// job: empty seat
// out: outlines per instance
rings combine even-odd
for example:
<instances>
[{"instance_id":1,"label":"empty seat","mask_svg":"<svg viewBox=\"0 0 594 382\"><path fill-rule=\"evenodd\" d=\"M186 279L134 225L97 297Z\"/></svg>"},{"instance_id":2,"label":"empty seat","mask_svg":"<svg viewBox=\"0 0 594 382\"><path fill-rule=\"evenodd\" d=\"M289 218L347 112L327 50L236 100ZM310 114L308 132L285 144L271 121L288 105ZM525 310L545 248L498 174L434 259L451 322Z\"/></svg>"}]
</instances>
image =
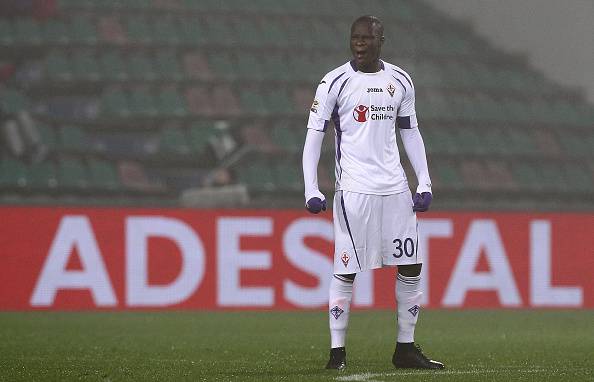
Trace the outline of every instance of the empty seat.
<instances>
[{"instance_id":1,"label":"empty seat","mask_svg":"<svg viewBox=\"0 0 594 382\"><path fill-rule=\"evenodd\" d=\"M59 165L59 184L61 188L72 190L83 190L88 188L89 182L87 175L86 167L81 160L74 158L61 158Z\"/></svg>"},{"instance_id":2,"label":"empty seat","mask_svg":"<svg viewBox=\"0 0 594 382\"><path fill-rule=\"evenodd\" d=\"M44 41L51 44L62 45L67 44L71 42L71 37L67 25L64 21L60 20L53 20L51 19L46 21L43 25L43 29Z\"/></svg>"},{"instance_id":3,"label":"empty seat","mask_svg":"<svg viewBox=\"0 0 594 382\"><path fill-rule=\"evenodd\" d=\"M15 37L15 41L17 44L30 45L38 45L42 43L43 38L45 35L42 31L40 25L36 20L32 19L28 19L22 18L14 21L13 26L13 32Z\"/></svg>"},{"instance_id":4,"label":"empty seat","mask_svg":"<svg viewBox=\"0 0 594 382\"><path fill-rule=\"evenodd\" d=\"M98 159L91 159L89 162L89 176L93 188L101 190L119 190L120 184L115 167L112 162Z\"/></svg>"},{"instance_id":5,"label":"empty seat","mask_svg":"<svg viewBox=\"0 0 594 382\"><path fill-rule=\"evenodd\" d=\"M128 104L129 110L132 115L145 117L154 116L160 112L157 100L150 90L143 88L139 88L134 90L130 93L129 100Z\"/></svg>"},{"instance_id":6,"label":"empty seat","mask_svg":"<svg viewBox=\"0 0 594 382\"><path fill-rule=\"evenodd\" d=\"M156 55L154 62L154 69L156 73L159 78L164 79L176 81L183 79L184 75L179 63L177 56L174 51L159 51Z\"/></svg>"},{"instance_id":7,"label":"empty seat","mask_svg":"<svg viewBox=\"0 0 594 382\"><path fill-rule=\"evenodd\" d=\"M93 21L86 17L82 17L79 15L71 19L70 30L70 34L69 39L74 42L93 45L97 43L98 37L97 29Z\"/></svg>"},{"instance_id":8,"label":"empty seat","mask_svg":"<svg viewBox=\"0 0 594 382\"><path fill-rule=\"evenodd\" d=\"M66 151L81 152L87 152L89 149L89 141L85 131L81 128L77 126L68 125L70 126L65 126L59 129L59 141L61 149Z\"/></svg>"},{"instance_id":9,"label":"empty seat","mask_svg":"<svg viewBox=\"0 0 594 382\"><path fill-rule=\"evenodd\" d=\"M140 81L152 81L156 79L157 75L153 66L153 62L151 58L144 54L138 53L132 55L128 58L127 69L128 74L130 77L132 79Z\"/></svg>"},{"instance_id":10,"label":"empty seat","mask_svg":"<svg viewBox=\"0 0 594 382\"><path fill-rule=\"evenodd\" d=\"M190 150L194 153L200 155L204 153L209 145L209 141L211 137L215 135L215 129L211 122L207 121L193 122L189 129L189 138L188 142L190 146Z\"/></svg>"},{"instance_id":11,"label":"empty seat","mask_svg":"<svg viewBox=\"0 0 594 382\"><path fill-rule=\"evenodd\" d=\"M101 77L106 80L113 81L123 81L128 80L127 65L118 52L114 51L102 54L100 58L100 63Z\"/></svg>"},{"instance_id":12,"label":"empty seat","mask_svg":"<svg viewBox=\"0 0 594 382\"><path fill-rule=\"evenodd\" d=\"M125 92L120 89L116 89L105 92L102 96L101 101L101 114L106 117L125 117L129 116L130 112L128 104L128 98Z\"/></svg>"},{"instance_id":13,"label":"empty seat","mask_svg":"<svg viewBox=\"0 0 594 382\"><path fill-rule=\"evenodd\" d=\"M2 158L0 161L0 189L24 188L28 185L27 168L24 163L15 159L11 158Z\"/></svg>"},{"instance_id":14,"label":"empty seat","mask_svg":"<svg viewBox=\"0 0 594 382\"><path fill-rule=\"evenodd\" d=\"M174 127L166 127L161 130L160 135L160 142L159 144L160 152L165 155L171 155L184 156L190 154L190 148L188 144L188 138L181 128L173 126Z\"/></svg>"},{"instance_id":15,"label":"empty seat","mask_svg":"<svg viewBox=\"0 0 594 382\"><path fill-rule=\"evenodd\" d=\"M45 71L48 78L55 81L58 80L64 81L65 80L72 80L74 76L73 75L73 69L72 64L69 58L64 54L58 51L54 51L47 55L44 60L45 64Z\"/></svg>"},{"instance_id":16,"label":"empty seat","mask_svg":"<svg viewBox=\"0 0 594 382\"><path fill-rule=\"evenodd\" d=\"M74 77L81 80L96 81L101 80L101 69L98 62L97 58L91 53L86 51L78 51L74 56L72 62L72 68Z\"/></svg>"},{"instance_id":17,"label":"empty seat","mask_svg":"<svg viewBox=\"0 0 594 382\"><path fill-rule=\"evenodd\" d=\"M27 172L28 183L31 189L35 191L49 191L56 188L58 184L56 167L53 163L49 162L41 162L43 163L33 164L28 167Z\"/></svg>"},{"instance_id":18,"label":"empty seat","mask_svg":"<svg viewBox=\"0 0 594 382\"><path fill-rule=\"evenodd\" d=\"M158 98L158 109L160 114L169 116L173 115L178 116L185 116L188 112L187 107L185 101L182 96L178 93L176 89L172 88L165 88L159 93Z\"/></svg>"}]
</instances>

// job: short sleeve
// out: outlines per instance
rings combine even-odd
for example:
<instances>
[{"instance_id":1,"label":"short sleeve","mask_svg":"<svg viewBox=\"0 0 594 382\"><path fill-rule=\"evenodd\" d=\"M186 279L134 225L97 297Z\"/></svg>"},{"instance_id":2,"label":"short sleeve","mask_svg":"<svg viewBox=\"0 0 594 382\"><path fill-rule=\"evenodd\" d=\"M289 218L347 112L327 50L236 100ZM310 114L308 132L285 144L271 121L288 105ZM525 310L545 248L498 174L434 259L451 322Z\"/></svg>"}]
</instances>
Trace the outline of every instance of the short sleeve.
<instances>
[{"instance_id":1,"label":"short sleeve","mask_svg":"<svg viewBox=\"0 0 594 382\"><path fill-rule=\"evenodd\" d=\"M314 100L313 101L310 110L307 128L321 131L325 131L327 124L326 122L330 120L332 112L336 103L337 94L333 85L333 80L328 78L328 75L323 78L317 88Z\"/></svg>"},{"instance_id":2,"label":"short sleeve","mask_svg":"<svg viewBox=\"0 0 594 382\"><path fill-rule=\"evenodd\" d=\"M398 109L398 116L401 117L411 116L416 114L415 107L415 90L413 86L406 88L405 94L401 103Z\"/></svg>"}]
</instances>

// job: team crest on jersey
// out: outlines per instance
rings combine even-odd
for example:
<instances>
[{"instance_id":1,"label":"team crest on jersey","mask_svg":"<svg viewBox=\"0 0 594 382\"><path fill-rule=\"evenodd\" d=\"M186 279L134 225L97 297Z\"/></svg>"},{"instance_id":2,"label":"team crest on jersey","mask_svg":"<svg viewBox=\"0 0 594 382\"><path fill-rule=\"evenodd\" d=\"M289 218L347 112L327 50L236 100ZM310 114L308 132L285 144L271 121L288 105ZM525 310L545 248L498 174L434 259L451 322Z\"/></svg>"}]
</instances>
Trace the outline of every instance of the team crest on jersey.
<instances>
[{"instance_id":1,"label":"team crest on jersey","mask_svg":"<svg viewBox=\"0 0 594 382\"><path fill-rule=\"evenodd\" d=\"M350 258L346 251L343 251L340 258L342 262L345 267L345 269L348 265Z\"/></svg>"},{"instance_id":2,"label":"team crest on jersey","mask_svg":"<svg viewBox=\"0 0 594 382\"><path fill-rule=\"evenodd\" d=\"M314 100L310 109L312 112L317 113L318 113L318 108L319 104L318 100L314 99Z\"/></svg>"},{"instance_id":3,"label":"team crest on jersey","mask_svg":"<svg viewBox=\"0 0 594 382\"><path fill-rule=\"evenodd\" d=\"M330 313L335 317L333 318L338 319L343 312L344 314L344 310L343 310L337 306L334 306L330 311Z\"/></svg>"},{"instance_id":4,"label":"team crest on jersey","mask_svg":"<svg viewBox=\"0 0 594 382\"><path fill-rule=\"evenodd\" d=\"M418 313L420 309L421 308L417 305L414 305L412 308L408 309L408 310L415 318Z\"/></svg>"},{"instance_id":5,"label":"team crest on jersey","mask_svg":"<svg viewBox=\"0 0 594 382\"><path fill-rule=\"evenodd\" d=\"M358 122L366 122L369 115L369 107L364 105L359 105L354 109L353 114L354 119Z\"/></svg>"},{"instance_id":6,"label":"team crest on jersey","mask_svg":"<svg viewBox=\"0 0 594 382\"><path fill-rule=\"evenodd\" d=\"M396 89L392 83L391 83L387 86L387 90L391 97L393 97L394 94Z\"/></svg>"}]
</instances>

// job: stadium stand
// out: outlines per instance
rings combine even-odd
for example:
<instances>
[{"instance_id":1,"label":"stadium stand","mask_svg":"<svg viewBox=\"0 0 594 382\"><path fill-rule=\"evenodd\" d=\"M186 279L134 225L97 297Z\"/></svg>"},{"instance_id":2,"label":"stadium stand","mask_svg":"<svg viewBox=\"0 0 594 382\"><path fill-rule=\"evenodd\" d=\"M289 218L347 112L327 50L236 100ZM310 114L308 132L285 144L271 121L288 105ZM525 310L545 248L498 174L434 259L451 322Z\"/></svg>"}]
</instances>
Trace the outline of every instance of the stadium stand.
<instances>
[{"instance_id":1,"label":"stadium stand","mask_svg":"<svg viewBox=\"0 0 594 382\"><path fill-rule=\"evenodd\" d=\"M390 0L357 1L317 1L261 0L239 3L210 0L142 0L116 1L60 0L53 2L27 2L10 8L7 1L0 15L0 128L2 136L0 175L0 196L2 203L159 205L165 206L183 205L181 195L192 189L239 185L248 191L247 207L301 207L303 203L300 159L308 111L315 87L323 73L349 59L347 34L353 18L362 14L379 14L387 26L383 57L407 70L416 82L418 114L429 157L437 209L522 209L561 210L594 209L594 110L577 91L560 87L531 68L523 57L497 51L466 26L441 14L421 1ZM333 136L326 137L320 170L320 182L329 196L333 181ZM22 118L30 119L39 138L34 140L22 125Z\"/></svg>"}]
</instances>

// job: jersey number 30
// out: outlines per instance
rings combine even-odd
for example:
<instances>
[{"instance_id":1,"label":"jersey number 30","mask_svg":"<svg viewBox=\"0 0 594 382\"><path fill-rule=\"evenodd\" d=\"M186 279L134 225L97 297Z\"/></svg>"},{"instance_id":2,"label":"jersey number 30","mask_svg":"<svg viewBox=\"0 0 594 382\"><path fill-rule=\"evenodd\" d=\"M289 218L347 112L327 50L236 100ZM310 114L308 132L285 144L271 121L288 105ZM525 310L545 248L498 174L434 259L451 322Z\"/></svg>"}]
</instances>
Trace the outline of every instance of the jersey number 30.
<instances>
[{"instance_id":1,"label":"jersey number 30","mask_svg":"<svg viewBox=\"0 0 594 382\"><path fill-rule=\"evenodd\" d=\"M414 241L410 238L406 238L403 242L401 239L394 239L392 243L396 244L396 249L397 253L393 253L394 258L399 258L406 254L407 257L411 257L414 256L415 252L415 245Z\"/></svg>"}]
</instances>

